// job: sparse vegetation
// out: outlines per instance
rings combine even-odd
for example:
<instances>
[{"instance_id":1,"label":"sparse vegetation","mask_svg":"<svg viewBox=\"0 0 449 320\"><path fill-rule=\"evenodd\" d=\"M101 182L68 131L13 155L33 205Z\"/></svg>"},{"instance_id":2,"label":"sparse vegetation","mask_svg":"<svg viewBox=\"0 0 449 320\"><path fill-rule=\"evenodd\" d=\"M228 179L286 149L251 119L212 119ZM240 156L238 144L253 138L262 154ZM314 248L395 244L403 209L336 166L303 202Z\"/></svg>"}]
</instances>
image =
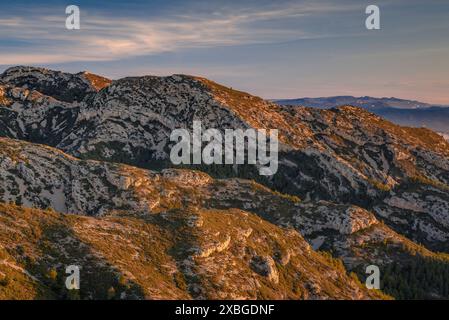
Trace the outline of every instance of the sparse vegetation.
<instances>
[{"instance_id":1,"label":"sparse vegetation","mask_svg":"<svg viewBox=\"0 0 449 320\"><path fill-rule=\"evenodd\" d=\"M0 299L309 299L389 299L386 293L398 298L449 298L447 256L429 251L426 247L448 250L447 209L449 205L447 158L449 154L448 144L430 130L401 127L354 106L344 106L328 110L281 106L202 78L180 75L168 77L136 77L113 81L87 73L73 75L40 68L16 67L0 76L2 83L6 73L9 84L0 86L0 202L0 242ZM187 165L171 169L169 136L173 129L190 127L194 119L201 119L208 128L279 129L279 169L274 176L260 176L256 165ZM347 268L370 261L380 262L385 277L383 291L368 291L360 282L356 272L348 273ZM65 286L65 266L81 265L81 289L68 291ZM424 246L417 245L399 234L407 235Z\"/></svg>"}]
</instances>

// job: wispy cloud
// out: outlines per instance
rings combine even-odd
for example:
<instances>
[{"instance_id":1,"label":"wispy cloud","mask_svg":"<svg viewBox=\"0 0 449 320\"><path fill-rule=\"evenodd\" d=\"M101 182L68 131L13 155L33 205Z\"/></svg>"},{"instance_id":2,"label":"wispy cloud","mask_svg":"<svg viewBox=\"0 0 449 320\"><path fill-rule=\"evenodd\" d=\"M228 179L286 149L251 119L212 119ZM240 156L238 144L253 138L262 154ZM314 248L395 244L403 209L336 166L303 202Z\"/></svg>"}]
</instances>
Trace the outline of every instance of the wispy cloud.
<instances>
[{"instance_id":1,"label":"wispy cloud","mask_svg":"<svg viewBox=\"0 0 449 320\"><path fill-rule=\"evenodd\" d=\"M198 14L194 13L179 14L166 17L152 17L147 20L142 19L131 19L119 16L102 16L82 11L81 31L70 31L65 29L65 16L47 15L41 11L38 15L19 16L0 19L0 39L4 40L0 47L0 64L26 64L59 63L75 61L102 61L113 60L134 56L155 54L189 48L201 48L247 44L275 43L302 39L319 38L327 35L314 33L305 29L296 29L279 23L276 28L272 28L272 21L285 21L292 18L305 17L312 14L327 14L331 12L348 10L348 6L306 2L308 3L285 4L281 6L264 7L260 9L251 8L234 10L229 8Z\"/></svg>"}]
</instances>

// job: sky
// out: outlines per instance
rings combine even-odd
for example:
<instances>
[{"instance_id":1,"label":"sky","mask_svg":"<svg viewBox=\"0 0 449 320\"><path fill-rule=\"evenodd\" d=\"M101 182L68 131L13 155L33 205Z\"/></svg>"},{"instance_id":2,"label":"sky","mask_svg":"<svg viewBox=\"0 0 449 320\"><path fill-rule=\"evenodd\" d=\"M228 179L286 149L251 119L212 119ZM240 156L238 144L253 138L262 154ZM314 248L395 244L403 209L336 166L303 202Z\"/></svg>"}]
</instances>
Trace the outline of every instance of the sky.
<instances>
[{"instance_id":1,"label":"sky","mask_svg":"<svg viewBox=\"0 0 449 320\"><path fill-rule=\"evenodd\" d=\"M186 74L202 76L231 87L269 99L345 95L406 98L432 103L449 105L449 1L445 0L337 0L292 1L284 0L219 0L195 1L183 0L123 1L107 0L101 1L73 0L12 1L0 0L0 71L14 65L32 65L70 72L88 71L116 79L127 76ZM65 8L69 5L78 5L81 11L81 30L67 30L65 26L66 15ZM380 8L380 30L366 30L366 7L373 4Z\"/></svg>"}]
</instances>

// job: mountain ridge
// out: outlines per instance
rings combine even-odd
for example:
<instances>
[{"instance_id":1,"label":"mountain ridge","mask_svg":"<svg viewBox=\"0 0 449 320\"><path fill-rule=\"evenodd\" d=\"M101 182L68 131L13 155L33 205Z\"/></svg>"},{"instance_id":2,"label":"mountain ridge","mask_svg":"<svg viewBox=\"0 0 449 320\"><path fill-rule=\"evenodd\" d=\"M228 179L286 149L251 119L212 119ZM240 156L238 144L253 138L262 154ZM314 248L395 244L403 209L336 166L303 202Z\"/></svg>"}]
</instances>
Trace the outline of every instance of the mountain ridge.
<instances>
[{"instance_id":1,"label":"mountain ridge","mask_svg":"<svg viewBox=\"0 0 449 320\"><path fill-rule=\"evenodd\" d=\"M390 108L401 109L415 109L435 107L449 107L449 105L443 105L427 103L415 100L404 99L393 97L380 97L362 96L358 97L349 95L347 96L339 96L319 97L313 98L307 97L303 98L281 99L270 99L274 102L285 105L299 105L324 108L332 108L341 105L354 105L373 110L376 109Z\"/></svg>"},{"instance_id":2,"label":"mountain ridge","mask_svg":"<svg viewBox=\"0 0 449 320\"><path fill-rule=\"evenodd\" d=\"M89 94L83 102L69 105L56 101L48 105L37 100L31 102L32 108L26 107L17 119L17 109L23 105L23 93L17 98L12 94L7 95L8 99L16 99L17 108L1 108L7 120L0 129L0 134L12 138L28 139L32 142L45 143L49 139L59 138L49 144L79 158L119 162L151 169L169 167L170 131L176 128L186 128L190 130L193 119L200 119L205 127L224 129L279 128L280 150L279 169L277 175L268 179L260 178L250 166L238 174L231 169L204 166L196 169L225 176L238 176L254 179L276 190L306 198L318 199L357 204L370 210L376 210L379 200L385 198L402 184L422 184L444 189L449 184L447 157L449 149L443 138L429 130L399 127L364 110L350 106L324 110L280 106L201 78L177 75L166 77L136 77L117 80L99 92ZM437 233L448 233L438 222L427 221L425 230L435 229ZM405 208L400 208L387 201L386 212L411 211ZM385 212L385 203L380 202L382 215L387 217L392 215ZM36 112L40 107L44 111L36 120ZM441 192L442 209L447 201ZM428 215L434 209L425 209ZM407 235L411 236L415 231L410 230ZM428 245L433 241L425 240Z\"/></svg>"},{"instance_id":3,"label":"mountain ridge","mask_svg":"<svg viewBox=\"0 0 449 320\"><path fill-rule=\"evenodd\" d=\"M243 217L247 214L264 225L268 223L304 238L314 249L326 251L343 260L347 269L355 272L363 280L363 266L375 262L400 279L399 270L412 278L408 265L433 266L447 272L447 257L431 251L448 251L449 227L449 144L439 135L428 129L401 127L361 108L346 105L326 110L279 105L221 85L204 78L184 75L132 77L107 82L99 76L90 76L97 85L79 79L84 73L72 75L43 69L17 67L0 77L0 190L0 201L56 211L64 216L83 215L96 219L127 216L143 220L173 215L190 226L201 226L201 212L207 217L230 214ZM279 171L272 177L260 177L255 166L192 166L177 168L169 162L170 132L178 128L190 129L194 120L201 120L204 128L231 129L279 129ZM275 286L265 298L300 297L299 293L278 287L282 266L272 250L270 255L246 259L242 272L261 274ZM218 239L200 232L194 241L207 240L197 257L205 260L230 246L227 238L220 229ZM192 280L184 293L194 298L216 298L223 297L207 282ZM449 277L437 289L426 276L424 289L416 294L420 297L444 296ZM413 297L408 293L397 289L397 283L389 279L386 291L397 297ZM344 298L364 296L355 286L345 288ZM190 278L191 262L178 265ZM332 294L326 293L323 297L338 298L334 287ZM304 287L310 297L321 297ZM233 289L223 292L238 297ZM233 226L236 220L225 218ZM72 78L75 86L68 86ZM279 289L284 295L275 295Z\"/></svg>"},{"instance_id":4,"label":"mountain ridge","mask_svg":"<svg viewBox=\"0 0 449 320\"><path fill-rule=\"evenodd\" d=\"M418 101L393 98L354 97L352 96L336 96L334 97L310 98L288 99L272 100L275 102L284 105L305 106L323 109L328 109L343 105L352 105L361 107L400 125L415 127L426 127L443 134L449 135L449 106L445 105L438 105L420 102Z\"/></svg>"}]
</instances>

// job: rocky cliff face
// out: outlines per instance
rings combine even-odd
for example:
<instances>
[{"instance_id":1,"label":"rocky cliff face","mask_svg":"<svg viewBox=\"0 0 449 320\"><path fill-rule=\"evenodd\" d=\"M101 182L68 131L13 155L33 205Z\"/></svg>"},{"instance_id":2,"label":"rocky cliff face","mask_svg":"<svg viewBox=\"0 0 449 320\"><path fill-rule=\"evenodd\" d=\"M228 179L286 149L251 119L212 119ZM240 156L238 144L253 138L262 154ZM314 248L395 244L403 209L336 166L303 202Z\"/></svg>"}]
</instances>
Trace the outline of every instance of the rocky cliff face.
<instances>
[{"instance_id":1,"label":"rocky cliff face","mask_svg":"<svg viewBox=\"0 0 449 320\"><path fill-rule=\"evenodd\" d=\"M43 94L65 102L81 102L88 94L96 92L110 84L111 80L86 72L81 72L77 74L73 74L50 70L42 68L20 66L7 69L1 76L0 81L17 87L21 87L26 89L38 91Z\"/></svg>"},{"instance_id":2,"label":"rocky cliff face","mask_svg":"<svg viewBox=\"0 0 449 320\"><path fill-rule=\"evenodd\" d=\"M301 234L315 250L326 250L343 259L347 268L353 270L374 263L386 266L394 262L404 266L418 259L445 259L428 250L447 251L449 202L449 145L441 136L426 129L400 127L359 108L348 106L327 110L280 106L198 77L184 76L128 78L112 81L87 73L69 74L36 68L18 67L6 70L0 77L0 160L0 200L25 207L52 208L64 219L69 214L88 216L79 220L101 224L124 215L139 220L138 228L144 228L149 220L173 221L158 225L158 232L171 233L170 223L183 220L188 229L180 232L190 247L176 264L188 286L179 291L167 283L166 292L158 291L153 297L168 297L167 292L175 292L172 297L213 298L299 298L357 298L373 296L351 285L337 290L337 282L317 287L319 281L330 281L330 274L296 292L283 287L292 281L294 272L313 278L312 267L300 271L294 268L284 276L278 267L299 253L292 246L278 258L274 244L255 252L251 251L268 234L265 225L275 228L279 238L289 239L291 231L302 242ZM191 129L194 120L201 120L204 127L222 130L230 128L278 129L280 142L279 171L271 178L261 178L251 166L231 167L198 166L193 168L174 169L169 160L171 130L178 128ZM255 281L253 287L238 292L239 278L210 279L219 265L229 265L229 274L263 277L271 287L262 289ZM260 237L243 249L253 253L240 256L233 238L255 233ZM201 226L213 216L221 224L221 219L237 230L234 235L210 224L205 231ZM235 217L249 217L247 229L240 230ZM136 297L152 297L144 288ZM213 283L222 283L224 290L213 288ZM196 260L207 261L211 264L197 266ZM261 224L257 233L251 224L257 222ZM424 244L427 249L416 245L412 240ZM444 296L444 292L437 289L437 296ZM322 292L329 285L334 289ZM10 249L7 253L18 258ZM89 239L96 236L93 230Z\"/></svg>"}]
</instances>

